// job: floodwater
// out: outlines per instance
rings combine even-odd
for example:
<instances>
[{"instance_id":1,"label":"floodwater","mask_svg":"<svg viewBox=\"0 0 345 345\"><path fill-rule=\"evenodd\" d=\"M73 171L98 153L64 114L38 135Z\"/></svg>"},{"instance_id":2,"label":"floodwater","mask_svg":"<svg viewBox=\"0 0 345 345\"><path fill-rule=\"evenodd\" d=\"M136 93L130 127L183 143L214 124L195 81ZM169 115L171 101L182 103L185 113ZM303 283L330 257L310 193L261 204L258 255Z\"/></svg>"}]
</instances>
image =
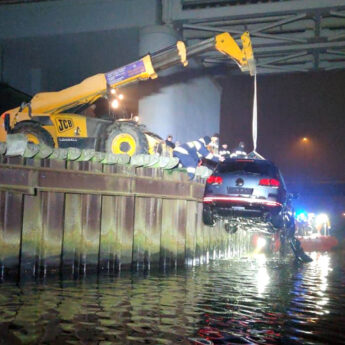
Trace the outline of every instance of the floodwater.
<instances>
[{"instance_id":1,"label":"floodwater","mask_svg":"<svg viewBox=\"0 0 345 345\"><path fill-rule=\"evenodd\" d=\"M159 344L345 344L345 255L340 253L312 254L314 262L298 266L292 260L279 261L259 256L254 259L212 261L207 265L170 272L125 273L115 276L92 276L76 280L49 280L17 284L6 282L0 283L0 344Z\"/></svg>"}]
</instances>

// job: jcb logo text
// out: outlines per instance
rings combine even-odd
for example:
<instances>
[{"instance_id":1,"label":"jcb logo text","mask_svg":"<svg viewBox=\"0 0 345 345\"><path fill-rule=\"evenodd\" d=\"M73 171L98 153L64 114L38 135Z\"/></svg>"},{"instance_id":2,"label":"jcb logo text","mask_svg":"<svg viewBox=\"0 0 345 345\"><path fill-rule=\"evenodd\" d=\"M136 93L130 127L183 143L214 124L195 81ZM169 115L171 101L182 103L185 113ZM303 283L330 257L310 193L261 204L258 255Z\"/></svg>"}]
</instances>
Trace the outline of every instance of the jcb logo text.
<instances>
[{"instance_id":1,"label":"jcb logo text","mask_svg":"<svg viewBox=\"0 0 345 345\"><path fill-rule=\"evenodd\" d=\"M74 127L72 119L63 119L59 118L61 119L57 119L57 124L58 130L59 132L63 132L70 129Z\"/></svg>"}]
</instances>

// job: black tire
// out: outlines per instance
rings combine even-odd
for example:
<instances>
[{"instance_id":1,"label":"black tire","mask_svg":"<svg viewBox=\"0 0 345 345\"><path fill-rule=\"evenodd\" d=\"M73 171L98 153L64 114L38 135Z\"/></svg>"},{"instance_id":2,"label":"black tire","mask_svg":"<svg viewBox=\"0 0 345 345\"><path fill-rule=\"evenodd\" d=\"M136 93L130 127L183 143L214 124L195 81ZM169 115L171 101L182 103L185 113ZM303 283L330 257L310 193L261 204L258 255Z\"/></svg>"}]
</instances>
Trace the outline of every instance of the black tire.
<instances>
[{"instance_id":1,"label":"black tire","mask_svg":"<svg viewBox=\"0 0 345 345\"><path fill-rule=\"evenodd\" d=\"M231 225L227 223L224 225L226 232L230 233L228 234L233 234L237 232L238 228L238 226L236 225Z\"/></svg>"},{"instance_id":2,"label":"black tire","mask_svg":"<svg viewBox=\"0 0 345 345\"><path fill-rule=\"evenodd\" d=\"M214 216L213 211L209 205L203 205L203 212L202 214L203 222L206 226L210 226L213 227L216 223L215 217Z\"/></svg>"},{"instance_id":3,"label":"black tire","mask_svg":"<svg viewBox=\"0 0 345 345\"><path fill-rule=\"evenodd\" d=\"M110 152L116 154L128 154L131 156L135 154L147 154L149 150L148 142L144 133L140 129L137 125L127 123L122 125L117 124L112 126L108 129L108 134L107 138L105 142L105 152Z\"/></svg>"},{"instance_id":4,"label":"black tire","mask_svg":"<svg viewBox=\"0 0 345 345\"><path fill-rule=\"evenodd\" d=\"M22 133L28 136L28 141L33 143L36 144L44 144L48 146L53 147L55 146L54 141L52 137L49 133L49 132L42 128L40 124L36 122L28 121L24 121L16 124L14 128L11 133L14 134Z\"/></svg>"}]
</instances>

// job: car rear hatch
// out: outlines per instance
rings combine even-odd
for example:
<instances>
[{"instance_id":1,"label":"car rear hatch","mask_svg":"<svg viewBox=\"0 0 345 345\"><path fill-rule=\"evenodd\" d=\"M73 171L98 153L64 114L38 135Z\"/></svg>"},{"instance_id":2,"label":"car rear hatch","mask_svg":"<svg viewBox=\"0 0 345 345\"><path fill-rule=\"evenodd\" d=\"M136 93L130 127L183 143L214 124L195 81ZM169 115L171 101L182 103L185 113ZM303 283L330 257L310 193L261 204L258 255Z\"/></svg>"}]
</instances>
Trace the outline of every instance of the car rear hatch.
<instances>
[{"instance_id":1,"label":"car rear hatch","mask_svg":"<svg viewBox=\"0 0 345 345\"><path fill-rule=\"evenodd\" d=\"M279 182L276 178L274 166L266 161L262 161L242 159L232 159L219 165L212 176L208 180L205 189L204 203L212 203L220 207L242 208L255 210L256 209L263 210L274 207L279 207L282 205L277 201Z\"/></svg>"}]
</instances>

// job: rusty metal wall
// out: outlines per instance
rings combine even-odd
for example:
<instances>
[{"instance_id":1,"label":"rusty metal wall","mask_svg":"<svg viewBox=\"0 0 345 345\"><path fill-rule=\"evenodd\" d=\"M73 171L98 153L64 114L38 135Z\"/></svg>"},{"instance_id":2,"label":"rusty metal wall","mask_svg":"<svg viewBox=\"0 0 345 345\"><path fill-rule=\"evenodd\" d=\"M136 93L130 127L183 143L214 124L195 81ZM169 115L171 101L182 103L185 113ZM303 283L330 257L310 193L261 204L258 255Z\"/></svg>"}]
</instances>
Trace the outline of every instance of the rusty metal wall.
<instances>
[{"instance_id":1,"label":"rusty metal wall","mask_svg":"<svg viewBox=\"0 0 345 345\"><path fill-rule=\"evenodd\" d=\"M6 274L44 276L51 273L65 272L78 276L87 272L99 270L112 272L124 269L149 269L155 266L172 267L207 263L209 259L243 255L249 247L250 238L244 233L238 232L230 238L220 225L212 228L204 226L202 220L202 200L204 181L189 182L186 174L177 170L133 166L126 164L101 164L96 161L72 161L0 156L0 273L3 278Z\"/></svg>"}]
</instances>

